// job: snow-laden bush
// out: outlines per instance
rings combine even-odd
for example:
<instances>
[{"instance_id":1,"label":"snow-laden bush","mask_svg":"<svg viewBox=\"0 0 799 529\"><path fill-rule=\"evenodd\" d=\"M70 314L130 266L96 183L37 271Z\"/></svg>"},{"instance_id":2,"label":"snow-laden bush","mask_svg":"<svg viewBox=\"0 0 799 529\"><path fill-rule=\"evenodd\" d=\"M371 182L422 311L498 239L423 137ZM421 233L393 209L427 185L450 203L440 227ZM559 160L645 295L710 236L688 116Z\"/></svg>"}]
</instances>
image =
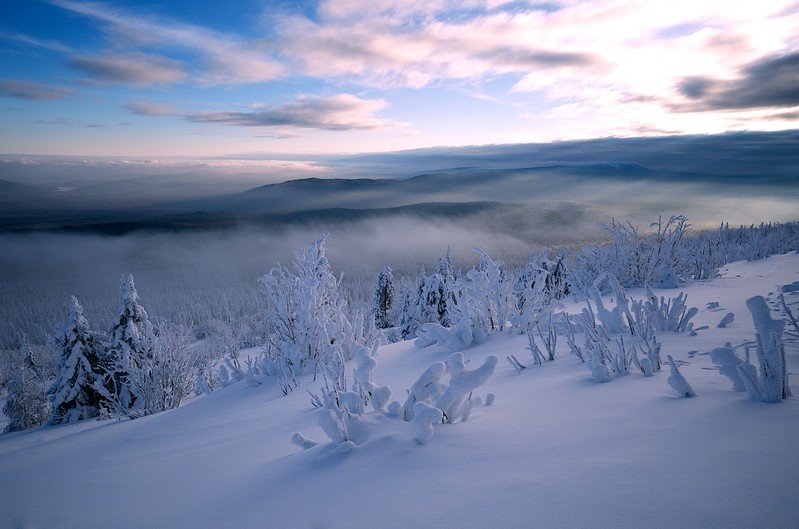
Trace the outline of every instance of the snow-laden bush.
<instances>
[{"instance_id":1,"label":"snow-laden bush","mask_svg":"<svg viewBox=\"0 0 799 529\"><path fill-rule=\"evenodd\" d=\"M474 248L480 257L480 262L455 283L454 290L457 303L452 305L449 316L452 325L448 326L433 322L424 323L418 331L415 344L420 348L436 344L457 350L485 342L491 332L504 331L509 323L520 332L526 332L536 326L545 310L547 298L545 292L547 272L539 269L534 276L527 275L524 281L516 282L502 269L502 261L495 261L479 248ZM513 285L518 284L521 290L513 292Z\"/></svg>"},{"instance_id":2,"label":"snow-laden bush","mask_svg":"<svg viewBox=\"0 0 799 529\"><path fill-rule=\"evenodd\" d=\"M679 398L686 398L695 397L696 393L680 371L676 363L671 355L667 355L667 360L671 368L670 374L667 380L668 384L673 388Z\"/></svg>"},{"instance_id":3,"label":"snow-laden bush","mask_svg":"<svg viewBox=\"0 0 799 529\"><path fill-rule=\"evenodd\" d=\"M508 282L500 270L501 262L495 262L482 250L475 248L481 259L480 263L452 286L448 287L448 292L452 291L455 302L447 305L447 325L442 320L423 323L418 331L415 343L417 347L424 347L435 344L442 345L454 350L461 349L484 342L491 331L503 330L507 322L512 301L512 294Z\"/></svg>"},{"instance_id":4,"label":"snow-laden bush","mask_svg":"<svg viewBox=\"0 0 799 529\"><path fill-rule=\"evenodd\" d=\"M629 222L624 223L613 220L610 225L605 226L610 241L606 244L599 243L581 248L574 256L575 263L568 268L571 270L569 282L579 290L586 292L598 276L605 272L613 274L624 287L650 285L665 288L674 288L679 284L681 261L685 253L684 239L689 225L685 216L675 215L664 222L662 218L649 226L655 230L647 234L640 232L638 227Z\"/></svg>"},{"instance_id":5,"label":"snow-laden bush","mask_svg":"<svg viewBox=\"0 0 799 529\"><path fill-rule=\"evenodd\" d=\"M443 422L450 423L465 419L471 411L472 404L471 395L474 390L487 381L494 372L498 359L495 355L489 355L480 367L473 369L466 368L464 357L462 353L453 353L447 360L447 365L450 376L450 380L448 386L436 401L435 407L441 410L443 414Z\"/></svg>"},{"instance_id":6,"label":"snow-laden bush","mask_svg":"<svg viewBox=\"0 0 799 529\"><path fill-rule=\"evenodd\" d=\"M392 394L390 386L385 385L379 386L373 382L373 372L377 365L377 361L373 358L377 348L377 343L370 349L366 347L362 347L355 353L356 368L354 374L354 379L353 390L358 393L364 405L371 404L375 411L382 411L390 399Z\"/></svg>"},{"instance_id":7,"label":"snow-laden bush","mask_svg":"<svg viewBox=\"0 0 799 529\"><path fill-rule=\"evenodd\" d=\"M7 395L3 408L3 413L9 421L4 430L8 432L21 431L36 427L46 423L50 416L50 404L47 395L47 374L40 366L33 348L29 342L23 342L23 350L25 350L25 359L18 365L9 367L10 371L6 385Z\"/></svg>"},{"instance_id":8,"label":"snow-laden bush","mask_svg":"<svg viewBox=\"0 0 799 529\"><path fill-rule=\"evenodd\" d=\"M772 318L767 304L763 296L755 296L748 299L746 303L752 316L756 332L756 351L759 369L752 365L749 361L748 349L744 362L738 366L738 372L751 399L764 402L777 402L792 395L788 381L788 374L782 337L785 324L784 320Z\"/></svg>"},{"instance_id":9,"label":"snow-laden bush","mask_svg":"<svg viewBox=\"0 0 799 529\"><path fill-rule=\"evenodd\" d=\"M259 279L263 287L271 309L267 314L268 340L266 349L276 367L280 372L287 391L296 384L296 375L318 370L326 374L332 384L340 390L345 386L343 366L361 346L370 347L375 335L368 330L368 325L354 326L347 314L347 306L339 291L340 280L333 275L326 253L326 235L319 240L314 242L301 254L295 254L294 273L279 264Z\"/></svg>"},{"instance_id":10,"label":"snow-laden bush","mask_svg":"<svg viewBox=\"0 0 799 529\"><path fill-rule=\"evenodd\" d=\"M746 387L742 379L738 370L738 366L745 362L735 352L729 341L725 346L713 349L709 353L711 360L717 367L720 374L728 378L733 384L733 391L746 391Z\"/></svg>"},{"instance_id":11,"label":"snow-laden bush","mask_svg":"<svg viewBox=\"0 0 799 529\"><path fill-rule=\"evenodd\" d=\"M202 357L196 355L192 348L193 338L188 329L165 323L161 323L151 342L152 348L148 366L129 370L127 381L131 388L131 393L138 395L133 407L126 411L128 416L133 417L153 414L178 407L184 399L193 393L197 370L203 368L200 364Z\"/></svg>"},{"instance_id":12,"label":"snow-laden bush","mask_svg":"<svg viewBox=\"0 0 799 529\"><path fill-rule=\"evenodd\" d=\"M694 307L688 307L686 303L687 298L687 294L682 292L677 296L668 300L664 297L658 298L647 285L646 290L647 300L645 304L646 310L650 315L654 329L660 331L687 332L691 332L694 324L689 322L698 312L698 308Z\"/></svg>"},{"instance_id":13,"label":"snow-laden bush","mask_svg":"<svg viewBox=\"0 0 799 529\"><path fill-rule=\"evenodd\" d=\"M652 294L650 301L629 299L623 288L612 274L603 274L589 291L597 309L596 313L589 300L579 319L579 326L585 336L585 343L582 349L575 343L574 326L569 320L564 332L571 350L580 357L584 357L594 380L601 382L609 381L613 373L624 374L633 366L649 377L661 369L661 345L655 337L655 321L660 329L669 328L673 311L677 316L674 330L691 330L687 322L697 310L692 308L685 316L684 303L675 303L681 310L660 312L664 306L668 309L672 304L659 303ZM608 283L614 296L615 306L611 309L606 308L598 287L602 283ZM672 300L685 301L683 294Z\"/></svg>"},{"instance_id":14,"label":"snow-laden bush","mask_svg":"<svg viewBox=\"0 0 799 529\"><path fill-rule=\"evenodd\" d=\"M423 402L417 402L414 406L414 417L412 422L417 431L416 439L419 444L425 444L434 434L434 429L433 425L441 422L443 418L442 410L438 408L429 405Z\"/></svg>"},{"instance_id":15,"label":"snow-laden bush","mask_svg":"<svg viewBox=\"0 0 799 529\"><path fill-rule=\"evenodd\" d=\"M415 404L421 402L430 404L435 401L446 389L446 385L441 383L440 380L447 370L447 365L442 362L436 362L423 372L411 388L408 396L401 410L403 420L408 421L412 421L414 417L414 408Z\"/></svg>"}]
</instances>

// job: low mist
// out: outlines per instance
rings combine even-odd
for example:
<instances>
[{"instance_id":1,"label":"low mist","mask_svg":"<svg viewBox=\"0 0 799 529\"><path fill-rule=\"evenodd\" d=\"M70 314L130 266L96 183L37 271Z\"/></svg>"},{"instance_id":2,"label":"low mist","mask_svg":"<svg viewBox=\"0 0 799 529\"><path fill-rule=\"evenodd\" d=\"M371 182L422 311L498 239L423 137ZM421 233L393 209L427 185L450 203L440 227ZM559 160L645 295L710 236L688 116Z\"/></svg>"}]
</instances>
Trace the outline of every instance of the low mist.
<instances>
[{"instance_id":1,"label":"low mist","mask_svg":"<svg viewBox=\"0 0 799 529\"><path fill-rule=\"evenodd\" d=\"M430 273L449 247L456 268L469 269L479 259L473 249L476 245L511 266L522 266L531 251L558 239L568 243L592 239L601 234L600 219L583 214L550 213L550 224L540 220L522 232L499 231L497 221L488 214L458 221L401 216L327 225L307 225L272 229L248 227L230 230L172 233L137 233L116 237L87 234L36 233L28 234L0 234L0 245L4 250L0 256L0 316L2 335L0 346L7 347L18 342L21 334L40 344L53 325L64 320L70 295L77 295L93 328L105 329L117 311L119 279L125 274L133 274L142 302L151 316L191 323L232 312L260 310L260 291L257 279L279 263L291 267L295 252L302 252L312 242L328 232L327 255L336 274L343 274L344 286L356 303L370 301L378 271L386 264L391 265L398 279L415 280L421 265ZM564 223L563 215L573 220Z\"/></svg>"}]
</instances>

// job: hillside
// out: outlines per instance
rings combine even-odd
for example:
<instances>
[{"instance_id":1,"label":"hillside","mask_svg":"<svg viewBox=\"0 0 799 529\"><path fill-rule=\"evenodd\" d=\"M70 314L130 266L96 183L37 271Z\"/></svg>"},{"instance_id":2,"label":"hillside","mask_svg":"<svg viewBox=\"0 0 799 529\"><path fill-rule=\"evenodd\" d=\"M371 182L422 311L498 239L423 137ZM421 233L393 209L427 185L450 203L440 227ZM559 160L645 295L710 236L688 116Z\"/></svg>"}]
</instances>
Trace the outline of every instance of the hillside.
<instances>
[{"instance_id":1,"label":"hillside","mask_svg":"<svg viewBox=\"0 0 799 529\"><path fill-rule=\"evenodd\" d=\"M713 367L707 352L729 341L740 353L755 333L744 302L752 295L763 295L773 304L781 286L799 283L799 254L790 254L724 266L721 278L686 285L689 305L698 307L696 335L659 332L664 354L672 354L698 397L679 400L667 383L668 367L651 378L631 373L604 384L594 383L587 368L560 342L555 361L533 367L524 336L493 334L486 343L463 351L474 367L491 354L501 357L495 373L477 393L496 395L494 405L476 408L467 422L435 426L434 438L419 446L411 424L371 411L362 416L352 452L338 453L317 424L320 411L312 407L306 389L316 392L321 382L303 378L298 389L284 397L274 379L260 376L257 388L241 381L190 402L177 409L132 421L108 421L39 429L0 436L0 526L61 529L142 528L198 529L283 527L300 528L404 528L409 527L474 528L673 527L796 528L799 508L795 500L799 471L793 440L799 435L799 397L772 404L754 402L731 390L731 383ZM375 382L392 386L395 399L404 400L405 391L432 362L445 360L452 352L437 345L418 350L410 341L382 347L376 355ZM799 339L786 333L785 348L789 372L794 373L799 362ZM289 443L296 431L320 443L304 451ZM530 366L519 374L503 359L511 353ZM727 329L716 326L728 311L737 315ZM797 314L799 292L785 295ZM568 303L565 308L574 314L584 305ZM672 298L678 292L666 289L658 293ZM633 299L642 296L641 290L627 290ZM796 374L790 387L799 395Z\"/></svg>"}]
</instances>

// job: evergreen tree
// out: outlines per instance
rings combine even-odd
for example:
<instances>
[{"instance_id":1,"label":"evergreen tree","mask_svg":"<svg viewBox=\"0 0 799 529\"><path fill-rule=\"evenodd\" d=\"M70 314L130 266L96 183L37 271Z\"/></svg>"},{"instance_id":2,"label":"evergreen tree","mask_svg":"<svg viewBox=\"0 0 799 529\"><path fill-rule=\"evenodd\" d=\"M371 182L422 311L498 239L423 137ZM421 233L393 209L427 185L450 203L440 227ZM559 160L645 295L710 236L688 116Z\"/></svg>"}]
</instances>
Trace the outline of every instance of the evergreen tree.
<instances>
[{"instance_id":1,"label":"evergreen tree","mask_svg":"<svg viewBox=\"0 0 799 529\"><path fill-rule=\"evenodd\" d=\"M381 271L378 276L373 303L372 313L374 316L375 326L379 329L384 329L392 327L394 323L392 316L392 310L394 302L395 290L393 272L391 267L387 265Z\"/></svg>"},{"instance_id":2,"label":"evergreen tree","mask_svg":"<svg viewBox=\"0 0 799 529\"><path fill-rule=\"evenodd\" d=\"M454 305L457 304L455 296L455 287L456 277L453 268L451 257L451 249L448 245L445 256L439 259L437 272L438 278L438 282L437 286L438 292L436 297L438 302L437 306L438 322L443 326L447 327L453 325L453 318L456 311Z\"/></svg>"},{"instance_id":3,"label":"evergreen tree","mask_svg":"<svg viewBox=\"0 0 799 529\"><path fill-rule=\"evenodd\" d=\"M419 326L418 309L418 294L415 294L412 290L405 288L402 293L402 300L397 323L399 340L407 340L415 337Z\"/></svg>"},{"instance_id":4,"label":"evergreen tree","mask_svg":"<svg viewBox=\"0 0 799 529\"><path fill-rule=\"evenodd\" d=\"M97 416L102 402L101 378L103 355L103 346L101 336L90 330L88 322L83 315L83 309L76 297L72 296L67 323L56 327L55 332L49 339L49 345L56 357L55 374L56 378L50 389L52 410L51 423L56 424L72 422Z\"/></svg>"},{"instance_id":5,"label":"evergreen tree","mask_svg":"<svg viewBox=\"0 0 799 529\"><path fill-rule=\"evenodd\" d=\"M153 343L154 334L153 327L144 308L138 302L139 297L131 274L121 279L119 306L116 317L109 334L109 351L110 355L108 370L111 376L107 381L107 389L121 410L128 410L134 407L141 392L141 385L137 382L147 380L154 366Z\"/></svg>"},{"instance_id":6,"label":"evergreen tree","mask_svg":"<svg viewBox=\"0 0 799 529\"><path fill-rule=\"evenodd\" d=\"M418 307L419 325L426 323L437 323L445 327L451 326L453 317L457 314L455 294L455 276L452 266L449 246L446 255L438 261L437 271L429 276L425 277L423 268L419 278L419 292Z\"/></svg>"}]
</instances>

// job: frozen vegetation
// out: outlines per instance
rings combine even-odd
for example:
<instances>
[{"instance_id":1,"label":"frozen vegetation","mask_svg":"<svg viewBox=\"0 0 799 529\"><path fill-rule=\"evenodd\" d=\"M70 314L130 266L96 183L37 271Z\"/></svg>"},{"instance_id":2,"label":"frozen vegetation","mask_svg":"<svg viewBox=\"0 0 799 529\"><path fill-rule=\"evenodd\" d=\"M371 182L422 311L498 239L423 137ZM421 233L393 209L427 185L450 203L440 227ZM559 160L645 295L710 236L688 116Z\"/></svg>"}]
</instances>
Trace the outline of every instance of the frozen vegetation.
<instances>
[{"instance_id":1,"label":"frozen vegetation","mask_svg":"<svg viewBox=\"0 0 799 529\"><path fill-rule=\"evenodd\" d=\"M448 250L429 274L423 269L412 279L383 266L367 296L353 297L327 257L327 236L296 253L290 267L277 265L261 277L260 331L247 334L235 317L215 321L216 330L202 332L149 316L131 275L122 278L116 315L106 330L91 325L74 295L44 348L26 341L5 356L1 367L5 434L0 439L0 527L105 528L334 527L579 527L795 527L799 508L792 500L799 470L790 440L799 434L799 413L788 376L799 358L795 312L799 301L796 224L691 233L684 217L673 217L641 232L630 224L611 222L608 240L579 248L533 251L524 266L512 267L476 248L476 264L466 272L456 267Z\"/></svg>"}]
</instances>

